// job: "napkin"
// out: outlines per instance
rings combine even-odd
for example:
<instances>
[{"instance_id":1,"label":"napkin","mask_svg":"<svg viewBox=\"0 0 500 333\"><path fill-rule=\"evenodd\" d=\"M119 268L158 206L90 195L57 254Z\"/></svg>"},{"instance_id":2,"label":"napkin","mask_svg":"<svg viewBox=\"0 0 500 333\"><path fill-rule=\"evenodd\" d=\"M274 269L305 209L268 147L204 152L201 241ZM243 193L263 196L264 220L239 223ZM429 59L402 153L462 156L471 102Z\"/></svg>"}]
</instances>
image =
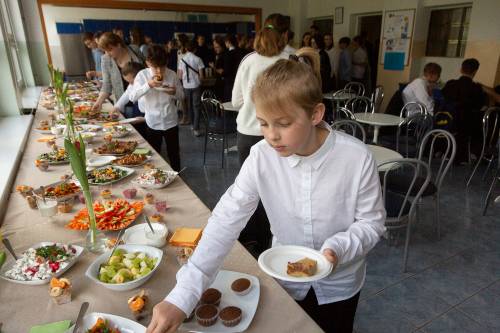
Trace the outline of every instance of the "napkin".
<instances>
[{"instance_id":1,"label":"napkin","mask_svg":"<svg viewBox=\"0 0 500 333\"><path fill-rule=\"evenodd\" d=\"M30 333L63 333L67 331L70 328L71 322L70 320L63 320L65 321L61 321L42 325L38 325L31 328L29 332Z\"/></svg>"}]
</instances>

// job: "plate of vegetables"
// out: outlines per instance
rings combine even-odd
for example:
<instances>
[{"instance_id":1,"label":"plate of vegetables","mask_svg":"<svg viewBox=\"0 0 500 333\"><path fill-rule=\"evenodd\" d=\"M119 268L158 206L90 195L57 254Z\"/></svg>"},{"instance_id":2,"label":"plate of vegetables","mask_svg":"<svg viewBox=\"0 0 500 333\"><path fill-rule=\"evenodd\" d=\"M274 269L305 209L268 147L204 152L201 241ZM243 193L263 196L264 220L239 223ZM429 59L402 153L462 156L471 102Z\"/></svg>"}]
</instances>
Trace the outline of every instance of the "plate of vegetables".
<instances>
[{"instance_id":1,"label":"plate of vegetables","mask_svg":"<svg viewBox=\"0 0 500 333\"><path fill-rule=\"evenodd\" d=\"M47 284L53 276L58 277L70 268L78 259L81 255L84 249L76 245L68 245L60 243L48 242L42 242L32 246L22 253L16 261L12 259L5 264L0 271L0 278L15 283L30 285L38 285Z\"/></svg>"},{"instance_id":2,"label":"plate of vegetables","mask_svg":"<svg viewBox=\"0 0 500 333\"><path fill-rule=\"evenodd\" d=\"M134 173L134 169L118 166L105 166L103 167L97 168L88 172L87 177L88 177L89 185L93 185L97 186L102 185L108 185L114 183L123 179Z\"/></svg>"},{"instance_id":3,"label":"plate of vegetables","mask_svg":"<svg viewBox=\"0 0 500 333\"><path fill-rule=\"evenodd\" d=\"M94 282L112 290L119 291L124 291L134 289L142 285L149 279L159 266L163 255L163 251L154 247L143 245L119 245L108 261L109 251L98 257L89 267L86 272L86 276Z\"/></svg>"},{"instance_id":4,"label":"plate of vegetables","mask_svg":"<svg viewBox=\"0 0 500 333\"><path fill-rule=\"evenodd\" d=\"M77 196L81 192L81 188L74 182L68 181L69 182L61 181L45 186L44 188L45 196L49 198L53 198L59 201L64 201L72 197ZM37 195L41 195L41 189L39 188L33 192Z\"/></svg>"},{"instance_id":5,"label":"plate of vegetables","mask_svg":"<svg viewBox=\"0 0 500 333\"><path fill-rule=\"evenodd\" d=\"M151 169L141 174L133 180L133 183L141 187L148 189L157 189L162 188L168 185L174 181L178 174L178 172L174 171L158 169L154 168L156 169Z\"/></svg>"},{"instance_id":6,"label":"plate of vegetables","mask_svg":"<svg viewBox=\"0 0 500 333\"><path fill-rule=\"evenodd\" d=\"M88 314L84 316L80 327L85 333L146 333L146 327L136 322L126 318L114 315L103 313L98 313L94 312ZM73 326L65 333L72 333L75 326Z\"/></svg>"},{"instance_id":7,"label":"plate of vegetables","mask_svg":"<svg viewBox=\"0 0 500 333\"><path fill-rule=\"evenodd\" d=\"M104 129L105 132L111 134L112 137L117 138L123 137L129 135L132 131L132 129L130 127L121 125L114 125L116 126L111 126Z\"/></svg>"},{"instance_id":8,"label":"plate of vegetables","mask_svg":"<svg viewBox=\"0 0 500 333\"><path fill-rule=\"evenodd\" d=\"M69 156L65 150L64 148L57 148L59 149L46 153L40 154L37 159L39 160L46 161L50 164L52 165L63 164L69 163Z\"/></svg>"}]
</instances>

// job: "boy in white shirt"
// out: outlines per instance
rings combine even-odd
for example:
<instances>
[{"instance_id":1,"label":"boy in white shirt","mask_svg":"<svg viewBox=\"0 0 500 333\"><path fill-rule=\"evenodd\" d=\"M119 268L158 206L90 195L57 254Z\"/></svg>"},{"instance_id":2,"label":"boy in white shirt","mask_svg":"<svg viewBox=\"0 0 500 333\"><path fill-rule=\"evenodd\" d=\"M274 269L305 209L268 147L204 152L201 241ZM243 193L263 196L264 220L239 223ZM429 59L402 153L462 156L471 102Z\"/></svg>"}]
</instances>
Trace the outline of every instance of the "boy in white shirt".
<instances>
[{"instance_id":1,"label":"boy in white shirt","mask_svg":"<svg viewBox=\"0 0 500 333\"><path fill-rule=\"evenodd\" d=\"M279 281L282 285L317 322L327 332L351 332L360 291L365 279L365 256L376 244L384 232L385 213L376 163L368 148L360 141L346 134L334 131L322 120L325 108L322 102L321 83L308 65L290 60L279 60L258 76L252 91L252 98L256 107L256 114L265 139L253 146L234 183L223 196L213 211L199 244L189 261L178 272L176 286L162 302L155 306L147 333L174 332L181 322L195 307L202 293L212 282L224 259L261 199L269 218L273 235L273 246L286 245L305 246L320 251L334 266L333 273L321 280L310 283L295 283Z\"/></svg>"},{"instance_id":2,"label":"boy in white shirt","mask_svg":"<svg viewBox=\"0 0 500 333\"><path fill-rule=\"evenodd\" d=\"M147 68L139 72L134 81L134 89L129 93L129 97L132 102L139 101L141 112L145 113L145 117L147 128L147 133L150 143L157 152L160 153L163 139L165 139L167 147L167 153L172 169L180 171L179 134L176 100L180 100L184 97L182 86L175 72L167 68L167 55L165 49L158 45L152 45L148 50L148 55L146 60Z\"/></svg>"},{"instance_id":3,"label":"boy in white shirt","mask_svg":"<svg viewBox=\"0 0 500 333\"><path fill-rule=\"evenodd\" d=\"M404 104L411 102L416 102L420 103L426 107L427 112L433 115L434 107L433 91L440 77L441 71L441 66L435 63L427 63L424 68L424 73L423 77L417 78L407 85L403 91L402 94ZM411 114L414 110L410 110Z\"/></svg>"}]
</instances>

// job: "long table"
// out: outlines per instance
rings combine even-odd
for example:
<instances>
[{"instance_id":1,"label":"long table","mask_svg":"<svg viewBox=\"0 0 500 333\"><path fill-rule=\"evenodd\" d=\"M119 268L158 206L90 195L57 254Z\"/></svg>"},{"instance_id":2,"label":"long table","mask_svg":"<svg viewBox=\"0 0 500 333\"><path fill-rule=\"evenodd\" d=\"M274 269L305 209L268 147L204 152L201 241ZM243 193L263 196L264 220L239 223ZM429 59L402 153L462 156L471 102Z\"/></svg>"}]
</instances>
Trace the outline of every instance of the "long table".
<instances>
[{"instance_id":1,"label":"long table","mask_svg":"<svg viewBox=\"0 0 500 333\"><path fill-rule=\"evenodd\" d=\"M34 286L27 286L10 282L0 279L0 320L3 324L3 331L11 333L19 332L26 333L34 325L76 318L81 303L85 301L91 302L88 312L103 312L133 318L127 306L127 299L141 289L122 292L111 291L95 284L84 276L86 269L97 256L87 251L80 259L64 276L69 278L73 285L73 302L63 305L54 305L48 294L48 285ZM41 120L48 119L48 111L39 105L15 182L11 192L1 230L4 236L8 237L17 253L21 252L37 242L44 241L83 244L86 232L69 230L63 227L83 205L78 202L71 213L57 215L54 222L48 222L46 218L42 218L37 210L30 209L22 196L14 192L16 185L25 184L34 188L57 181L64 174L70 173L70 165L50 166L48 171L42 172L33 165L37 155L49 150L45 143L36 142L42 135L32 130ZM258 309L247 332L321 332L321 330L274 279L266 275L259 269L255 259L237 242L223 264L223 269L241 272L253 275L259 278L261 285L261 292ZM163 189L150 191L157 199L166 200L171 207L163 216L167 227L172 231L181 226L201 227L206 224L210 211L179 177L173 183ZM173 247L165 246L162 263L149 281L142 286L149 293L151 305L160 302L175 285L175 275L179 268ZM122 197L122 190L131 186L129 178L113 185L111 189L115 197ZM171 169L160 155L154 152L151 162L158 167ZM139 141L139 146L149 148L154 151L142 137L134 130L133 135L125 138ZM146 204L145 213L151 215L154 211L154 207ZM94 189L94 198L97 199L99 189ZM56 143L62 147L62 139L58 139ZM102 144L102 133L97 140ZM139 191L138 200L144 198ZM147 326L149 319L141 324Z\"/></svg>"}]
</instances>

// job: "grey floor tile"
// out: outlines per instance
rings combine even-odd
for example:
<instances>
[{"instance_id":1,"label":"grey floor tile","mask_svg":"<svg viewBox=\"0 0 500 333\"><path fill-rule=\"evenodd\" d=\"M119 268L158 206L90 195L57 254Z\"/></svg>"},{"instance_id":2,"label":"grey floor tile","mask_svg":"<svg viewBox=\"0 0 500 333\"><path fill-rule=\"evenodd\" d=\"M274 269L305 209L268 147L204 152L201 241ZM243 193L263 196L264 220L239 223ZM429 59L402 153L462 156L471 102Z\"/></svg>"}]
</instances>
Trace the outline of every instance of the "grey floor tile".
<instances>
[{"instance_id":1,"label":"grey floor tile","mask_svg":"<svg viewBox=\"0 0 500 333\"><path fill-rule=\"evenodd\" d=\"M457 306L457 309L467 315L467 316L497 332L500 332L500 294L498 293L499 287L495 285L492 289L488 288L483 290L463 303Z\"/></svg>"},{"instance_id":2,"label":"grey floor tile","mask_svg":"<svg viewBox=\"0 0 500 333\"><path fill-rule=\"evenodd\" d=\"M459 311L454 309L440 317L434 320L427 325L423 327L423 330L428 333L459 333L486 333L490 332L493 333L490 329L474 321Z\"/></svg>"}]
</instances>

